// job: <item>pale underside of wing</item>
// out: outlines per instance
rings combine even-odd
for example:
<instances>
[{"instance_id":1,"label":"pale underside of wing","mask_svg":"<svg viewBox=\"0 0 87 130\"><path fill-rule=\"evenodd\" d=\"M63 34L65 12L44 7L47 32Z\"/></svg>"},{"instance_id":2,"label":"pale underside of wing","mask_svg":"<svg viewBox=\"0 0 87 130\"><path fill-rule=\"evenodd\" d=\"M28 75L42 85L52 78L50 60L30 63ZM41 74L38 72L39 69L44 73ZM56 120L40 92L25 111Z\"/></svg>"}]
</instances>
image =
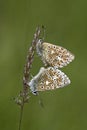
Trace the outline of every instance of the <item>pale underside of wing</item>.
<instances>
[{"instance_id":1,"label":"pale underside of wing","mask_svg":"<svg viewBox=\"0 0 87 130\"><path fill-rule=\"evenodd\" d=\"M70 81L68 77L61 71L52 67L47 68L44 72L44 74L43 72L38 81L38 82L36 90L39 91L51 90L59 88L61 88L68 85L69 83L70 85Z\"/></svg>"},{"instance_id":2,"label":"pale underside of wing","mask_svg":"<svg viewBox=\"0 0 87 130\"><path fill-rule=\"evenodd\" d=\"M66 49L60 46L52 45L54 44L46 43L44 42L42 45L42 59L45 65L49 65L54 67L55 66L57 68L61 68L65 66L71 62L74 58L74 55Z\"/></svg>"}]
</instances>

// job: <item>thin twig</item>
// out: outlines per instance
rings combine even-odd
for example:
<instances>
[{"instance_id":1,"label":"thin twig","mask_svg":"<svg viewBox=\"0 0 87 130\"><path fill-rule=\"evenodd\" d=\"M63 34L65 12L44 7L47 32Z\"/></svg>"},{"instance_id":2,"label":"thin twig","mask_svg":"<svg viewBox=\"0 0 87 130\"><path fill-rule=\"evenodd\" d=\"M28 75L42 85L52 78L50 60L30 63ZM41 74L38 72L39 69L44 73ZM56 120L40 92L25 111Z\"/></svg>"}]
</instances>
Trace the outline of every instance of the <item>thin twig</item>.
<instances>
[{"instance_id":1,"label":"thin twig","mask_svg":"<svg viewBox=\"0 0 87 130\"><path fill-rule=\"evenodd\" d=\"M21 130L21 125L23 114L23 112L24 106L21 106L20 114L19 125L19 130Z\"/></svg>"},{"instance_id":2,"label":"thin twig","mask_svg":"<svg viewBox=\"0 0 87 130\"><path fill-rule=\"evenodd\" d=\"M21 130L21 127L23 115L24 104L28 102L29 100L29 87L27 85L28 81L29 83L30 75L30 70L32 66L33 58L34 60L34 55L36 47L37 42L39 39L40 34L41 30L40 32L40 28L39 25L36 29L36 31L34 35L34 38L32 42L31 47L30 47L28 52L26 64L25 64L24 68L23 83L23 89L20 93L19 98L17 98L16 102L17 100L17 104L19 104L21 108L20 113L19 128L19 130Z\"/></svg>"}]
</instances>

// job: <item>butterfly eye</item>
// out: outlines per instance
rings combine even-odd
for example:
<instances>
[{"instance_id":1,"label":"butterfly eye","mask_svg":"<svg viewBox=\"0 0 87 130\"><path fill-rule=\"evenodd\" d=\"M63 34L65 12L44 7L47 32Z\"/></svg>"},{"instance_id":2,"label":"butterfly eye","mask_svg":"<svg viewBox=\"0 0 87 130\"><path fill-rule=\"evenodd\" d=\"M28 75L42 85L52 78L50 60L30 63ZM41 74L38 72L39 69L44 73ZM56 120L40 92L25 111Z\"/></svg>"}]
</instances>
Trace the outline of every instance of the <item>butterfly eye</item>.
<instances>
[{"instance_id":1,"label":"butterfly eye","mask_svg":"<svg viewBox=\"0 0 87 130\"><path fill-rule=\"evenodd\" d=\"M40 39L38 40L38 44L40 44L44 42L42 41L44 40Z\"/></svg>"},{"instance_id":2,"label":"butterfly eye","mask_svg":"<svg viewBox=\"0 0 87 130\"><path fill-rule=\"evenodd\" d=\"M33 94L36 95L39 93L36 91L32 91Z\"/></svg>"}]
</instances>

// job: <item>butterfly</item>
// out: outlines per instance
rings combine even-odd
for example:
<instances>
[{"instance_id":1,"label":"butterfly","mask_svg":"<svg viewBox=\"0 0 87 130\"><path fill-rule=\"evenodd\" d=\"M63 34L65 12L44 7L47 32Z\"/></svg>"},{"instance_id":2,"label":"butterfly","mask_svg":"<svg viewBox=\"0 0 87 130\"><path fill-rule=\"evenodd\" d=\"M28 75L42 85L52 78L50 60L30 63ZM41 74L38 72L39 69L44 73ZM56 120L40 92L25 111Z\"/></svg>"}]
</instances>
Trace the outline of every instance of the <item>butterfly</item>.
<instances>
[{"instance_id":1,"label":"butterfly","mask_svg":"<svg viewBox=\"0 0 87 130\"><path fill-rule=\"evenodd\" d=\"M64 87L68 85L69 83L70 85L70 80L67 76L67 75L62 72L62 71L58 69L53 67L49 67L47 68L41 67L40 70L37 75L32 78L28 84L28 85L30 88L31 92L35 95L37 95L38 90L39 91L52 90L54 90L55 89Z\"/></svg>"},{"instance_id":2,"label":"butterfly","mask_svg":"<svg viewBox=\"0 0 87 130\"><path fill-rule=\"evenodd\" d=\"M58 68L61 68L65 66L71 62L73 59L74 61L74 57L75 57L71 52L64 48L63 47L51 44L51 43L44 42L43 43L41 39L39 39L36 46L36 50L38 54L41 58L45 66L50 66Z\"/></svg>"}]
</instances>

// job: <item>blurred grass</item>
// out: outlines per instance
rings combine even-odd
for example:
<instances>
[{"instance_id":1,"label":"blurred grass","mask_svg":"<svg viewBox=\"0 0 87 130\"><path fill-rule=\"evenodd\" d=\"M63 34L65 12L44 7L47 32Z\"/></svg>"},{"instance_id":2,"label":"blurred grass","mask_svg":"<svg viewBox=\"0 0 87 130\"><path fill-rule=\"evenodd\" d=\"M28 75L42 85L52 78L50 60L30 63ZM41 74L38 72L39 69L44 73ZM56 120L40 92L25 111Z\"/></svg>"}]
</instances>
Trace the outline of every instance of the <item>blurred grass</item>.
<instances>
[{"instance_id":1,"label":"blurred grass","mask_svg":"<svg viewBox=\"0 0 87 130\"><path fill-rule=\"evenodd\" d=\"M55 129L64 130L78 130L87 129L86 116L87 118L87 84L86 80L87 76L87 62L86 58L87 54L87 9L86 4L87 6L87 0L75 0L71 1L67 0L63 1L64 0L43 0L45 1L39 0L35 1L27 0L4 0L0 2L0 129L5 130L14 129L12 130L17 130L18 126L19 116L19 107L15 105L13 101L12 102L12 97L18 94L22 87L22 81L23 69L25 62L28 48L31 42L37 25L46 25L46 41L55 44L60 45L70 50L74 53L76 57L74 61L69 65L62 70L70 77L72 83L68 87L54 91L40 93L40 96L43 100L44 105L44 109L40 107L38 103L39 97L31 96L29 104L25 106L24 114L23 119L22 130L26 129L51 130ZM33 66L32 74L34 75L38 72L39 68L42 64L37 56L36 57ZM37 65L37 70L36 68Z\"/></svg>"}]
</instances>

